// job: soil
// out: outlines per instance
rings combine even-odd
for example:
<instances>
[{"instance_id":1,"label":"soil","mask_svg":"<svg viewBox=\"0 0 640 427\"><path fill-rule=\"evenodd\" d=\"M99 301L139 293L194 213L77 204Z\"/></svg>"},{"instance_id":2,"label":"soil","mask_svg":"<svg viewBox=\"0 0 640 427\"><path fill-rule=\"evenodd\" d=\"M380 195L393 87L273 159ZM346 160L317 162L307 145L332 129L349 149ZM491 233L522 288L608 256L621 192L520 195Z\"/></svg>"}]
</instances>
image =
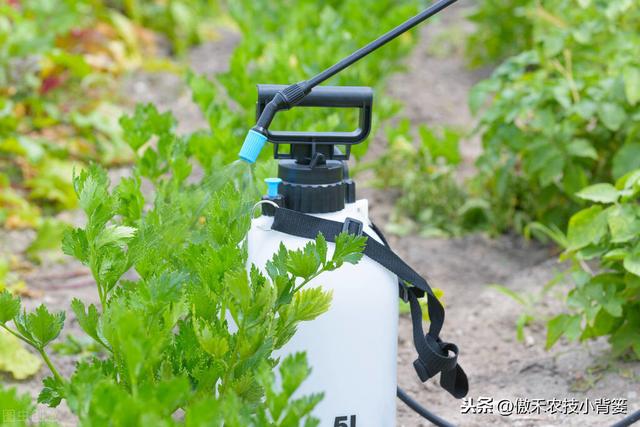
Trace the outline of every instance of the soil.
<instances>
[{"instance_id":1,"label":"soil","mask_svg":"<svg viewBox=\"0 0 640 427\"><path fill-rule=\"evenodd\" d=\"M497 402L502 399L574 399L596 403L596 399L627 399L629 412L640 409L640 364L611 360L605 340L580 345L561 342L549 351L544 350L545 338L544 319L562 309L567 285L560 283L544 296L541 287L563 270L551 248L528 242L517 236L503 236L494 240L480 234L453 239L389 236L392 247L435 286L444 290L447 315L443 336L445 340L455 342L460 348L459 360L469 376L470 398L488 397ZM440 19L424 27L419 45L408 59L406 71L391 78L387 93L404 101L404 115L415 124L450 125L469 133L473 129L474 121L467 107L467 94L472 85L487 74L487 70L469 72L460 53L460 40L469 27L464 19L465 5L456 5ZM398 366L399 385L435 413L457 425L466 426L507 425L525 426L599 426L612 424L621 415L594 415L592 407L588 415L563 415L546 413L508 416L462 413L462 402L445 393L433 379L424 384L419 381L412 366L415 357L409 317L400 318ZM77 297L86 301L97 301L94 285L86 268L74 261L64 258L44 261L40 266L31 266L23 276L34 297L24 299L28 309L44 302L54 310L68 310L71 299ZM162 110L171 109L179 119L181 132L188 132L207 126L181 78L167 73L131 75L124 91L137 102L155 102ZM235 34L223 32L219 40L195 48L188 59L197 72L211 74L224 71L231 51L238 39ZM516 340L515 323L524 308L494 289L490 284L499 284L527 296L533 302L528 309L538 319L526 328L523 342ZM363 188L359 195L370 200L372 220L384 226L393 207L393 193ZM33 238L33 231L0 231L0 253L15 254L23 252ZM481 150L478 138L471 136L462 141L464 163L460 177L473 173L473 162ZM57 421L63 425L73 426L77 422L64 406L53 411L40 405L37 418ZM431 425L398 401L398 426L414 427ZM47 373L44 367L37 376L18 383L4 376L2 380L36 396ZM54 361L65 375L73 373L75 358L66 356L54 356ZM373 157L384 149L384 139L376 137L368 155ZM78 323L69 315L65 334L79 335ZM73 223L82 222L82 215L73 211L62 216ZM112 176L122 175L127 170L114 170Z\"/></svg>"}]
</instances>

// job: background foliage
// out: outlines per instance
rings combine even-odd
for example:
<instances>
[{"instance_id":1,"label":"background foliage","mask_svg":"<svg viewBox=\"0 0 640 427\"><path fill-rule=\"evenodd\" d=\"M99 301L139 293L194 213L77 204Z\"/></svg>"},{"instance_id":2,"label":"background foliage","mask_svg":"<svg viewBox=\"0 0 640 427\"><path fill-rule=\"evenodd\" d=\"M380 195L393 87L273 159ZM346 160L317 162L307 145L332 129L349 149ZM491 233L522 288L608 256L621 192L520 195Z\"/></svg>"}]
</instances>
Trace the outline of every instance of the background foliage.
<instances>
[{"instance_id":1,"label":"background foliage","mask_svg":"<svg viewBox=\"0 0 640 427\"><path fill-rule=\"evenodd\" d=\"M476 86L470 96L471 109L481 113L478 131L482 137L483 153L477 163L478 174L471 183L472 192L483 195L492 209L491 219L493 230L542 230L566 250L561 259L573 261L569 273L576 285L567 298L568 313L556 316L548 324L547 347L551 346L563 335L570 339L591 339L601 336L609 337L614 355L632 355L639 359L638 312L640 271L637 267L638 207L637 170L640 165L640 50L640 4L627 0L534 1L502 3L527 21L515 32L511 20L491 20L496 2L482 1L473 19L479 24L478 31L469 41L481 54L471 61L492 60L511 52L512 41L523 50L497 68L491 77ZM476 44L483 40L487 51ZM511 33L513 38L500 36ZM616 182L615 186L602 182Z\"/></svg>"},{"instance_id":2,"label":"background foliage","mask_svg":"<svg viewBox=\"0 0 640 427\"><path fill-rule=\"evenodd\" d=\"M497 69L491 78L477 85L470 97L471 109L478 111L488 94L492 95L488 108L482 113L479 131L482 135L483 153L478 162L478 187L489 189L488 199L496 214L495 228L503 230L513 227L519 229L533 220L560 227L565 226L569 217L582 203L574 194L589 183L618 178L640 165L640 146L637 139L640 128L640 35L637 31L640 21L640 5L630 1L568 1L538 2L532 5L533 47L508 60Z\"/></svg>"},{"instance_id":3,"label":"background foliage","mask_svg":"<svg viewBox=\"0 0 640 427\"><path fill-rule=\"evenodd\" d=\"M562 259L571 261L573 266L569 273L575 284L568 296L567 303L571 313L558 315L549 322L547 346L551 346L563 335L570 339L585 340L607 335L612 345L613 354L619 356L628 355L640 360L640 206L637 199L640 194L640 169L631 172L617 180L615 184L600 183L592 185L577 193L577 197L589 202L590 206L579 211L571 217L566 235L549 232L565 249Z\"/></svg>"}]
</instances>

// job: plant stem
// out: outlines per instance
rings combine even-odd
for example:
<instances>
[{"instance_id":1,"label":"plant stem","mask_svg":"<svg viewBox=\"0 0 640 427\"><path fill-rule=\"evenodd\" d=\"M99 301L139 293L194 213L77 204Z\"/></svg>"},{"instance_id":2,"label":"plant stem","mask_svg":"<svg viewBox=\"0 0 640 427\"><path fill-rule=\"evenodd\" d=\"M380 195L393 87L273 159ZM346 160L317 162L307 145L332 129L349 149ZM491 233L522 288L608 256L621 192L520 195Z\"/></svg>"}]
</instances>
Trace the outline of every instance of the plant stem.
<instances>
[{"instance_id":1,"label":"plant stem","mask_svg":"<svg viewBox=\"0 0 640 427\"><path fill-rule=\"evenodd\" d=\"M61 384L65 382L61 375L60 374L53 364L48 356L44 350L44 348L40 348L36 347L36 349L39 353L55 378Z\"/></svg>"},{"instance_id":2,"label":"plant stem","mask_svg":"<svg viewBox=\"0 0 640 427\"><path fill-rule=\"evenodd\" d=\"M31 341L17 332L8 327L4 324L0 324L0 326L12 335L26 343L32 347L36 348L35 344Z\"/></svg>"},{"instance_id":3,"label":"plant stem","mask_svg":"<svg viewBox=\"0 0 640 427\"><path fill-rule=\"evenodd\" d=\"M102 291L102 287L96 281L97 285L97 289L99 298L101 305L102 313L104 313L106 305L106 300L105 296ZM95 275L94 278L95 280Z\"/></svg>"},{"instance_id":4,"label":"plant stem","mask_svg":"<svg viewBox=\"0 0 640 427\"><path fill-rule=\"evenodd\" d=\"M43 348L41 348L24 336L8 327L4 324L0 324L0 326L12 335L26 343L30 346L34 348L40 355L49 368L51 372L59 383L64 383L64 380L55 367L46 353Z\"/></svg>"},{"instance_id":5,"label":"plant stem","mask_svg":"<svg viewBox=\"0 0 640 427\"><path fill-rule=\"evenodd\" d=\"M301 284L294 288L294 289L292 293L294 293L298 291L311 281L316 278L320 275L327 270L326 266L322 266L324 267L311 276L303 281Z\"/></svg>"}]
</instances>

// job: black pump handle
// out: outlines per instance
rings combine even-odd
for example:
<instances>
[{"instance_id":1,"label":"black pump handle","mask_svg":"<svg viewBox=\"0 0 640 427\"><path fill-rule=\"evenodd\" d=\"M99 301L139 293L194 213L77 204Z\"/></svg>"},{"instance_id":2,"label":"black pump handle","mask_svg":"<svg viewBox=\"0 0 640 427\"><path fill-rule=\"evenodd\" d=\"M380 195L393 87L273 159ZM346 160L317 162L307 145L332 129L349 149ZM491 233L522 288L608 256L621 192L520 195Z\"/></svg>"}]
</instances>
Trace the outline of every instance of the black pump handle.
<instances>
[{"instance_id":1,"label":"black pump handle","mask_svg":"<svg viewBox=\"0 0 640 427\"><path fill-rule=\"evenodd\" d=\"M370 87L348 86L317 86L296 105L300 107L321 107L356 108L360 109L358 130L350 132L312 132L290 131L266 131L266 135L269 141L276 143L317 144L327 144L350 145L358 144L366 139L371 130L371 123L373 96L373 91ZM287 87L286 85L260 84L258 88L257 117L261 115L269 102L281 91Z\"/></svg>"}]
</instances>

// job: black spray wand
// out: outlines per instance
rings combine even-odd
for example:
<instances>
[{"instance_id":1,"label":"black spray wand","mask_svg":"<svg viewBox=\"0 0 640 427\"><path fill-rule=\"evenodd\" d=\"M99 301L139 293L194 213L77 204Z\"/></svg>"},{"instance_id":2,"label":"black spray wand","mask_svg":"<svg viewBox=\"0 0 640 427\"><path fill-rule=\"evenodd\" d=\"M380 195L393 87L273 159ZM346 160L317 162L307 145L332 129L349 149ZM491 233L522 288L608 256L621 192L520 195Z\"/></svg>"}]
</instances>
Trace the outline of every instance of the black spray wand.
<instances>
[{"instance_id":1,"label":"black spray wand","mask_svg":"<svg viewBox=\"0 0 640 427\"><path fill-rule=\"evenodd\" d=\"M240 158L250 163L254 163L267 140L267 131L275 115L278 111L290 109L299 103L310 93L313 88L389 42L457 1L458 0L440 0L419 14L406 21L322 72L308 80L291 85L276 94L266 106L257 121L255 126L249 131L239 154Z\"/></svg>"}]
</instances>

